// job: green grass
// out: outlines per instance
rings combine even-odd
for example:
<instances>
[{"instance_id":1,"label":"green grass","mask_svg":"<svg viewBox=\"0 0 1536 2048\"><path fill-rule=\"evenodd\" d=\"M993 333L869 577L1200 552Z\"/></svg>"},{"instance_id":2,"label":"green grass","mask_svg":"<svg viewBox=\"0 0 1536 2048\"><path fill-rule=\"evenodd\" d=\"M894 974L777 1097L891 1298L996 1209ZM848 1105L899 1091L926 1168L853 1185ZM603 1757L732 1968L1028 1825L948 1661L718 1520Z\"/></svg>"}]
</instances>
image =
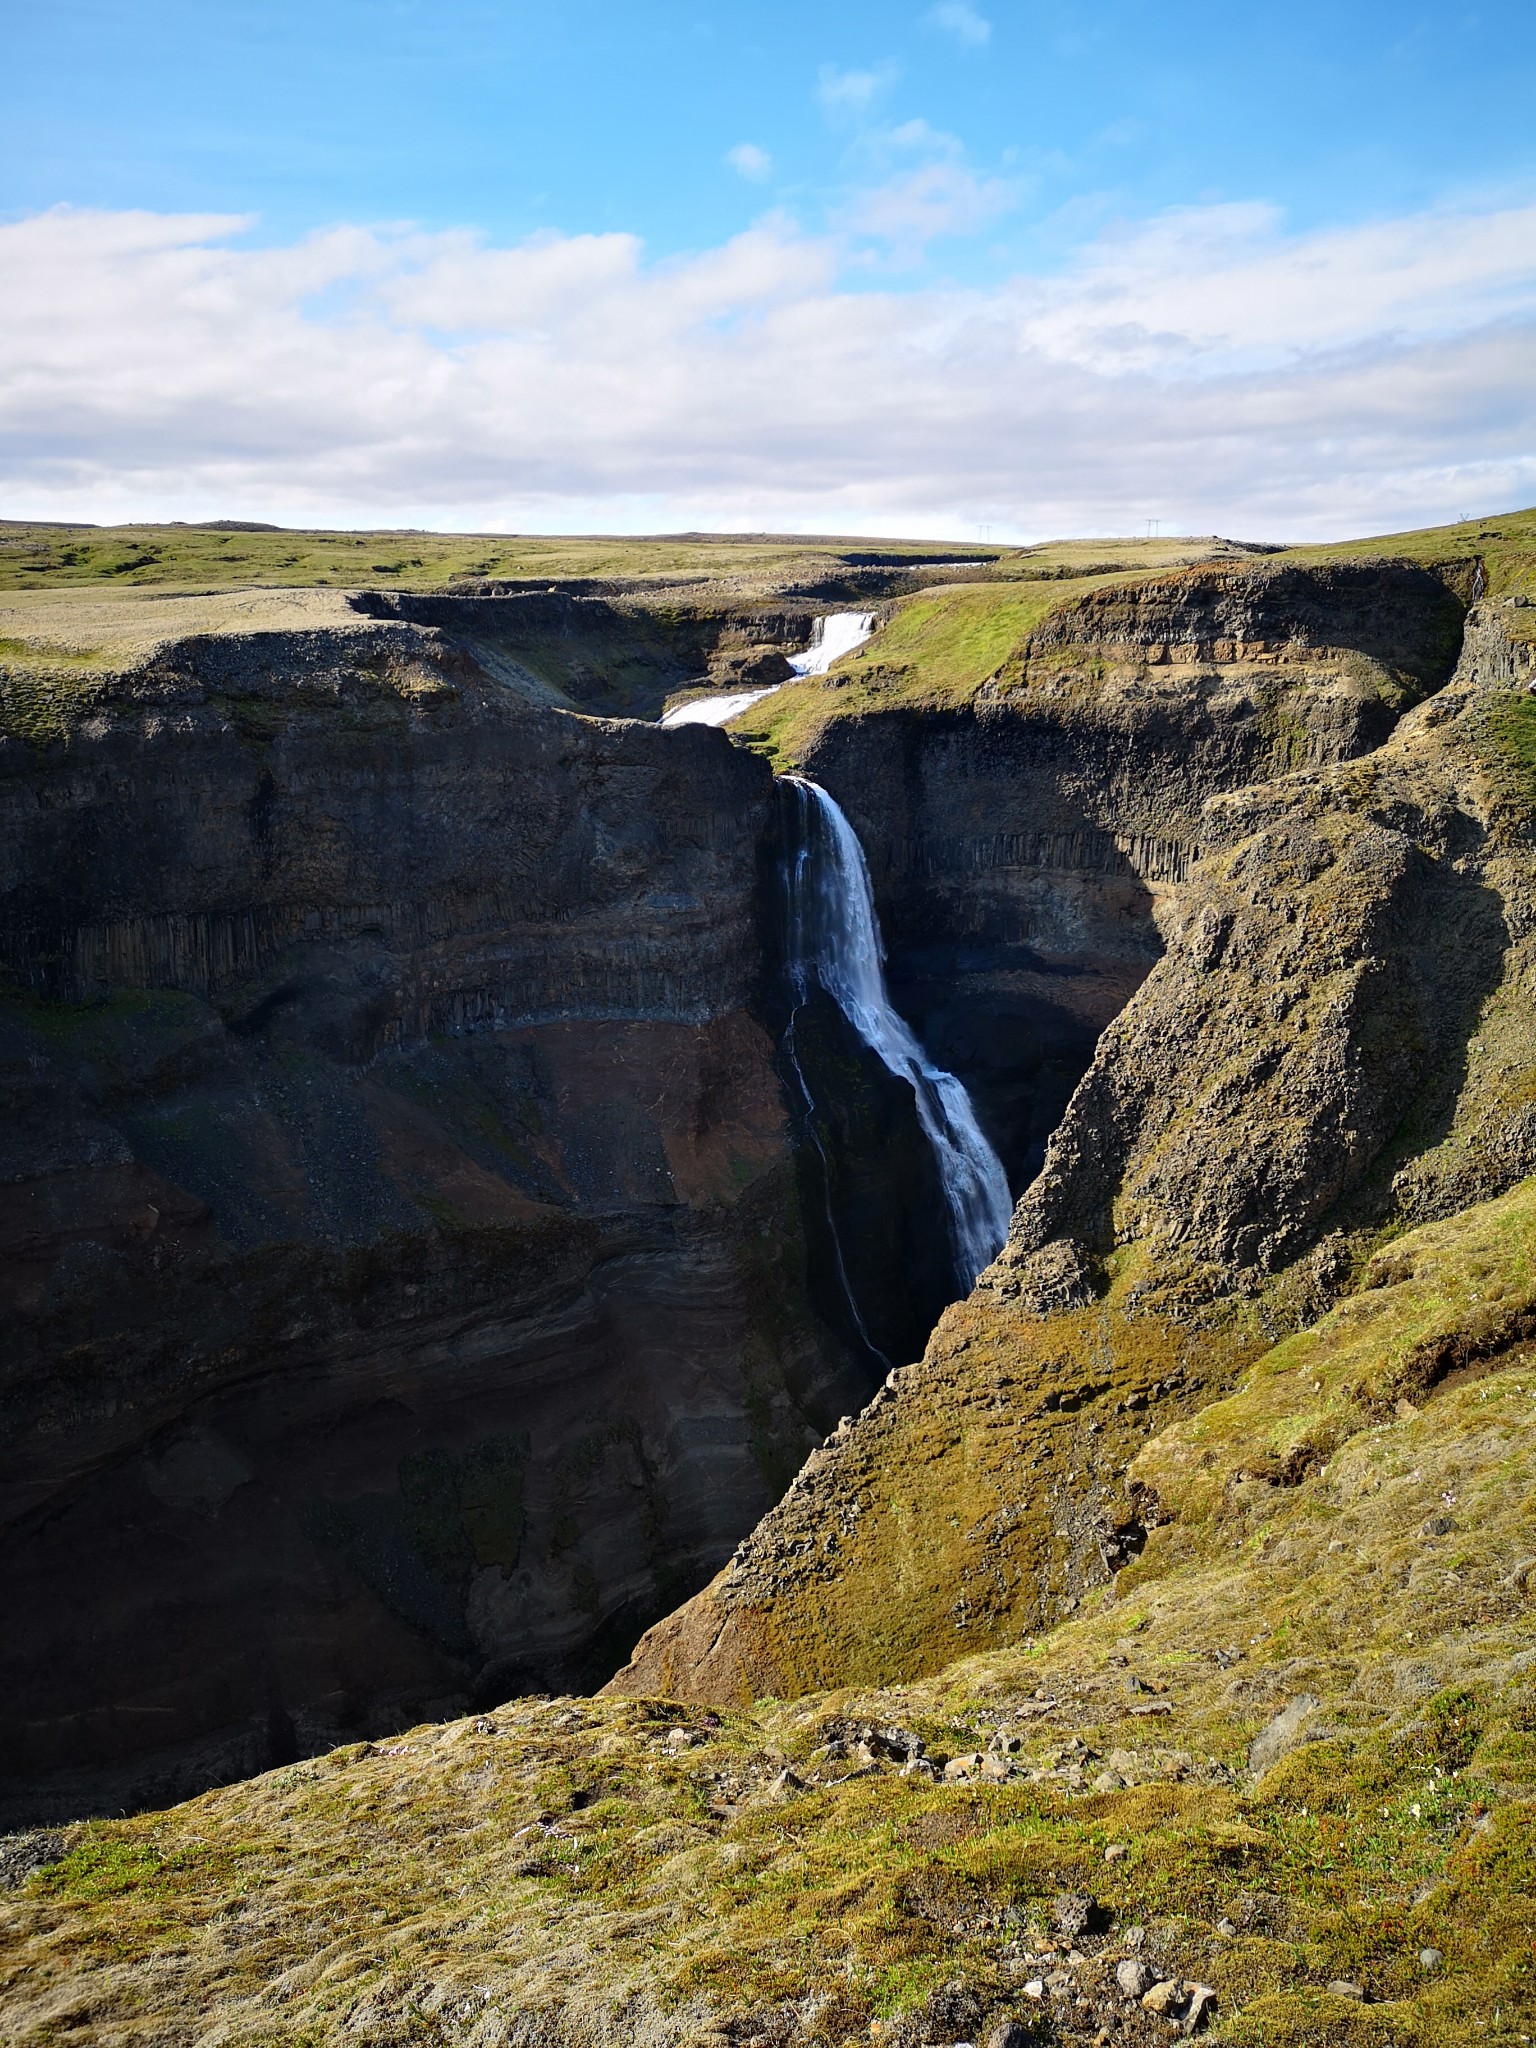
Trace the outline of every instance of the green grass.
<instances>
[{"instance_id":1,"label":"green grass","mask_svg":"<svg viewBox=\"0 0 1536 2048\"><path fill-rule=\"evenodd\" d=\"M289 530L247 531L164 524L59 527L0 521L0 591L99 586L214 589L246 586L361 585L383 575L393 587L428 589L466 578L730 577L771 573L785 565L833 561L848 547L899 557L903 550L927 553L953 544L761 536L539 536Z\"/></svg>"},{"instance_id":2,"label":"green grass","mask_svg":"<svg viewBox=\"0 0 1536 2048\"><path fill-rule=\"evenodd\" d=\"M1052 577L1026 581L1010 578L931 591L901 601L867 649L844 658L829 674L786 686L733 721L730 730L783 768L800 763L830 720L872 711L952 709L965 706L1011 656L1046 615L1092 589L1128 579L1122 574L1091 577Z\"/></svg>"},{"instance_id":3,"label":"green grass","mask_svg":"<svg viewBox=\"0 0 1536 2048\"><path fill-rule=\"evenodd\" d=\"M1528 695L1511 695L1497 700L1488 708L1487 731L1494 753L1514 792L1528 803L1536 801L1536 700Z\"/></svg>"},{"instance_id":4,"label":"green grass","mask_svg":"<svg viewBox=\"0 0 1536 2048\"><path fill-rule=\"evenodd\" d=\"M793 2006L808 2044L878 2043L879 2024L959 1981L984 2017L1033 2011L1022 1984L1062 1959L1042 1956L1058 1894L1090 1891L1105 1910L1108 1938L1076 1975L1096 1997L1134 1923L1159 1969L1218 1987L1218 2039L1248 2048L1471 2048L1536 2032L1536 1619L1514 1566L1536 1562L1536 1359L1518 1349L1381 1423L1371 1395L1412 1347L1536 1289L1536 1184L1398 1240L1374 1284L1255 1362L1241 1390L1177 1423L1142 1453L1135 1474L1159 1489L1167 1518L1112 1598L1060 1627L992 1647L922 1681L717 1712L622 1699L509 1702L485 1729L466 1721L346 1749L211 1793L169 1813L75 1829L65 1858L14 1892L0 1939L0 2037L12 2048L123 2042L323 2045L372 2038L447 2044L493 2019L560 2011L571 2039L609 2029L696 2044L751 2037ZM828 1751L848 1719L910 1727L940 1756L974 1751L1001 1725L1020 1742L1008 1783L932 1785ZM1284 1701L1305 1690L1321 1702L1312 1734L1257 1781L1245 1767L1248 1742ZM1294 1485L1255 1480L1265 1453L1328 1433L1328 1462ZM1455 1530L1426 1538L1424 1520L1450 1497ZM1364 1984L1370 2002L1353 2006L1325 1988L1340 1978ZM802 1789L774 1789L787 1763ZM1149 1697L1170 1711L1135 1719Z\"/></svg>"}]
</instances>

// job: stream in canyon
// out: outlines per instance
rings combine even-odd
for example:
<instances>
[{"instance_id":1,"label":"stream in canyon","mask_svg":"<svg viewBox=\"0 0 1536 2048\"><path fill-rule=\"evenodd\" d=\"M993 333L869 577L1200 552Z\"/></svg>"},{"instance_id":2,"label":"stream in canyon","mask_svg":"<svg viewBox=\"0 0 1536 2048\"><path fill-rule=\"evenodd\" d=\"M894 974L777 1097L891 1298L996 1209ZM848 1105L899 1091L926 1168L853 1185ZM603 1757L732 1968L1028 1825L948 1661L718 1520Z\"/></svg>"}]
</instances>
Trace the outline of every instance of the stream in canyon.
<instances>
[{"instance_id":1,"label":"stream in canyon","mask_svg":"<svg viewBox=\"0 0 1536 2048\"><path fill-rule=\"evenodd\" d=\"M825 614L815 620L809 646L800 654L789 658L789 665L796 677L826 674L834 662L863 644L874 631L877 616L870 611ZM696 699L668 711L659 722L665 727L693 724L721 726L784 686L781 682L766 687Z\"/></svg>"}]
</instances>

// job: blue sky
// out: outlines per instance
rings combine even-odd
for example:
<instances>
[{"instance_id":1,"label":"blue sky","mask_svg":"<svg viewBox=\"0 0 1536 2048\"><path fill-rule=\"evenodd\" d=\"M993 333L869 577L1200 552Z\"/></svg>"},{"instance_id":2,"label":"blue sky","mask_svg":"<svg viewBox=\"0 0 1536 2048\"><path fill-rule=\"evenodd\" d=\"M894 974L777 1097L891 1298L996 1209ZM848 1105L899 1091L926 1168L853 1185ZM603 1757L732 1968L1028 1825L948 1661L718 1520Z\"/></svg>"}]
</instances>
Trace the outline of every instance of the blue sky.
<instances>
[{"instance_id":1,"label":"blue sky","mask_svg":"<svg viewBox=\"0 0 1536 2048\"><path fill-rule=\"evenodd\" d=\"M9 9L3 207L17 213L56 204L259 213L262 233L279 237L339 220L472 224L501 239L545 229L634 231L659 255L707 246L746 226L768 200L795 208L813 226L868 169L860 138L871 125L923 120L960 140L977 167L1019 181L1018 205L967 266L1052 259L1106 214L1262 196L1281 205L1297 228L1409 209L1469 190L1529 183L1536 173L1536 38L1530 5L1400 7L1363 0L1269 7L1112 0L1082 6L993 0L944 7L747 0L717 7L670 0L308 0L52 0ZM731 172L726 153L743 141L769 153L773 167L759 185Z\"/></svg>"},{"instance_id":2,"label":"blue sky","mask_svg":"<svg viewBox=\"0 0 1536 2048\"><path fill-rule=\"evenodd\" d=\"M5 17L6 120L0 134L0 260L27 291L27 312L0 316L0 453L10 510L187 511L228 490L287 516L611 524L897 522L1103 525L1159 496L1165 518L1385 524L1536 494L1530 341L1536 302L1536 42L1525 6L1021 4L1021 0L920 0L918 5L479 0L57 0L11 3ZM856 447L899 407L905 438L884 471L865 454L817 461L842 397ZM1363 352L1397 379L1393 418L1346 432ZM351 399L328 466L306 440L329 410L327 378L376 393L372 425ZM87 332L106 323L136 366L104 402ZM222 390L188 348L237 357L242 375ZM497 256L563 249L558 291L544 257L524 276ZM632 323L627 400L606 321ZM602 449L579 431L596 393ZM829 377L825 407L804 398L818 372ZM494 415L497 456L471 424ZM1155 411L1139 455L1125 433Z\"/></svg>"}]
</instances>

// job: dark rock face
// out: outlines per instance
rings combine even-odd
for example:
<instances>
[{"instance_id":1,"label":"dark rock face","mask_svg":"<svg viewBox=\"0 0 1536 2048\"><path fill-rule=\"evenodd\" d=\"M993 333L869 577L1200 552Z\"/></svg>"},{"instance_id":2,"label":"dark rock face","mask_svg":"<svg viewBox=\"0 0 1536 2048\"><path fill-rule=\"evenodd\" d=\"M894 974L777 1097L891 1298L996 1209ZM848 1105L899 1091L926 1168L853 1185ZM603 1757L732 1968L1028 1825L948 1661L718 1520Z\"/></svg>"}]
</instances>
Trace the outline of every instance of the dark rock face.
<instances>
[{"instance_id":1,"label":"dark rock face","mask_svg":"<svg viewBox=\"0 0 1536 2048\"><path fill-rule=\"evenodd\" d=\"M670 694L694 682L725 690L769 686L792 674L783 650L808 643L816 611L810 603L761 602L739 607L702 604L680 595L666 604L654 592L643 602L616 584L599 593L584 581L568 587L525 586L516 580L494 580L453 595L371 591L356 594L351 603L363 616L409 623L444 633L491 675L515 690L567 708L610 717L657 718Z\"/></svg>"},{"instance_id":2,"label":"dark rock face","mask_svg":"<svg viewBox=\"0 0 1536 2048\"><path fill-rule=\"evenodd\" d=\"M1014 1218L1010 1241L965 1303L946 1313L921 1364L894 1373L867 1408L812 1455L788 1493L707 1589L649 1631L610 1690L718 1699L906 1677L1069 1612L1137 1552L1162 1512L1154 1495L1126 1491L1124 1473L1142 1443L1251 1364L1259 1322L1283 1329L1321 1312L1363 1264L1384 1225L1426 1221L1499 1194L1536 1169L1536 1046L1526 994L1535 968L1531 660L1481 607L1470 614L1455 674L1371 746L1389 707L1353 673L1302 659L1266 699L1250 677L1189 671L1182 747L1169 668L1085 686L1026 667L973 722L933 720L933 745L973 763L1000 731L1017 747L1015 779L995 768L973 811L955 774L947 812L919 722L872 718L827 732L817 764L865 820L893 819L883 872L890 932L962 922L961 856L933 873L899 852L914 814L974 857L985 818L1030 855L976 892L1001 940L1005 892L1050 907L1049 871L1022 825L1115 835L1130 866L1158 842L1181 850L1146 887L1164 950L1099 1044ZM1109 890L1080 857L1061 896L1084 906L1082 933L1113 958ZM1020 950L996 971L1043 971Z\"/></svg>"},{"instance_id":3,"label":"dark rock face","mask_svg":"<svg viewBox=\"0 0 1536 2048\"><path fill-rule=\"evenodd\" d=\"M1527 1094L1529 1047L1517 989L1530 969L1530 803L1490 737L1529 663L1491 618L1474 612L1454 684L1404 719L1386 747L1347 768L1306 772L1210 802L1201 827L1207 853L1165 925L1169 951L1133 1004L1111 1027L1049 1150L1046 1169L1016 1212L1007 1262L1037 1307L1057 1306L1083 1291L1091 1266L1117 1243L1138 1242L1152 1254L1155 1293L1176 1303L1254 1287L1308 1254L1301 1305L1324 1300L1350 1265L1354 1237L1383 1223L1419 1223L1499 1193L1536 1166L1536 1123Z\"/></svg>"},{"instance_id":4,"label":"dark rock face","mask_svg":"<svg viewBox=\"0 0 1536 2048\"><path fill-rule=\"evenodd\" d=\"M871 714L830 723L806 765L846 809L867 851L888 949L893 997L933 1055L965 1080L1018 1191L1032 1179L1098 1039L1162 955L1157 919L1203 849L1205 800L1304 766L1319 767L1363 755L1386 739L1403 705L1447 679L1456 658L1464 609L1452 578L1392 562L1315 570L1208 567L1099 591L1051 616L968 710Z\"/></svg>"},{"instance_id":5,"label":"dark rock face","mask_svg":"<svg viewBox=\"0 0 1536 2048\"><path fill-rule=\"evenodd\" d=\"M772 812L769 772L714 732L578 720L518 697L429 628L361 622L355 634L251 635L177 645L116 684L72 742L44 759L12 742L3 749L0 944L12 974L0 1021L0 1283L4 1289L4 1821L163 1800L291 1755L521 1687L590 1685L615 1666L639 1629L701 1581L782 1489L808 1447L871 1383L809 1307L784 1106L759 1005L766 966L760 892Z\"/></svg>"}]
</instances>

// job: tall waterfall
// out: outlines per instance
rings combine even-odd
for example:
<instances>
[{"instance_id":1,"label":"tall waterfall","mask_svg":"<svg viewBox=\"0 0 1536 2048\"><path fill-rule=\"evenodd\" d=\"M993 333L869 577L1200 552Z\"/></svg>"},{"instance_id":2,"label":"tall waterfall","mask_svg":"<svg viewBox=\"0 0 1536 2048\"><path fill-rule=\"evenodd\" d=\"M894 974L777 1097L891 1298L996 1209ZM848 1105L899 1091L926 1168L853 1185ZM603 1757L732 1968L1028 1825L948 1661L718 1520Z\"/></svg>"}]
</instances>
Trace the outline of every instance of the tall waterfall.
<instances>
[{"instance_id":1,"label":"tall waterfall","mask_svg":"<svg viewBox=\"0 0 1536 2048\"><path fill-rule=\"evenodd\" d=\"M799 827L789 865L789 973L801 1002L816 984L832 997L862 1039L894 1075L912 1087L919 1123L935 1157L945 1197L955 1267L965 1290L1003 1246L1012 1206L1002 1164L981 1132L967 1090L955 1076L935 1066L889 1000L884 973L884 952L867 865L856 834L834 799L815 782L792 776L783 778L794 791Z\"/></svg>"}]
</instances>

